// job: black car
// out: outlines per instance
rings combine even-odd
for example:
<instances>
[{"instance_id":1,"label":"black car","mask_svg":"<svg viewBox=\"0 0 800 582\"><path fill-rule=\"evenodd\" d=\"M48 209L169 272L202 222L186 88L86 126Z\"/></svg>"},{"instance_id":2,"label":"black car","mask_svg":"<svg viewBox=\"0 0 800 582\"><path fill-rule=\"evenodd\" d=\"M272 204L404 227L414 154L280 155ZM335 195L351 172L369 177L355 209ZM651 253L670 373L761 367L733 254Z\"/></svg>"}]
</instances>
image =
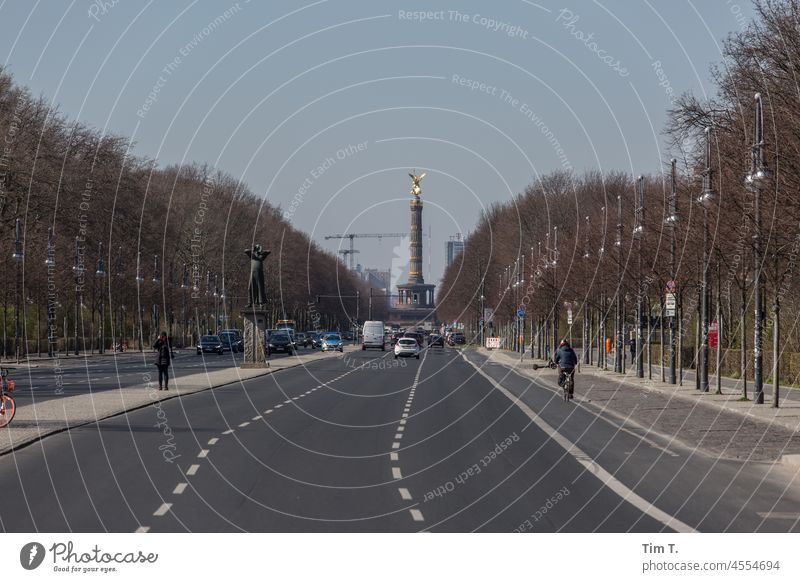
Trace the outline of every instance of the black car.
<instances>
[{"instance_id":1,"label":"black car","mask_svg":"<svg viewBox=\"0 0 800 582\"><path fill-rule=\"evenodd\" d=\"M309 347L310 343L307 334L303 332L299 332L294 334L294 340L298 347Z\"/></svg>"},{"instance_id":2,"label":"black car","mask_svg":"<svg viewBox=\"0 0 800 582\"><path fill-rule=\"evenodd\" d=\"M239 338L233 333L220 333L218 336L223 345L223 348L231 351L235 353L244 351L243 344L243 340Z\"/></svg>"},{"instance_id":3,"label":"black car","mask_svg":"<svg viewBox=\"0 0 800 582\"><path fill-rule=\"evenodd\" d=\"M431 334L428 338L428 346L433 346L444 347L444 339L441 335L435 334Z\"/></svg>"},{"instance_id":4,"label":"black car","mask_svg":"<svg viewBox=\"0 0 800 582\"><path fill-rule=\"evenodd\" d=\"M203 353L217 353L221 355L224 353L224 347L223 343L219 337L215 335L206 335L202 336L196 348L197 350L197 355L201 355Z\"/></svg>"},{"instance_id":5,"label":"black car","mask_svg":"<svg viewBox=\"0 0 800 582\"><path fill-rule=\"evenodd\" d=\"M448 342L450 346L461 345L466 344L466 339L463 333L455 332L450 335Z\"/></svg>"},{"instance_id":6,"label":"black car","mask_svg":"<svg viewBox=\"0 0 800 582\"><path fill-rule=\"evenodd\" d=\"M289 334L284 332L274 332L269 339L269 349L271 353L276 352L285 352L288 354L296 353L297 345Z\"/></svg>"},{"instance_id":7,"label":"black car","mask_svg":"<svg viewBox=\"0 0 800 582\"><path fill-rule=\"evenodd\" d=\"M353 332L349 331L345 331L340 334L342 339L345 340L349 341L353 340L354 336Z\"/></svg>"}]
</instances>

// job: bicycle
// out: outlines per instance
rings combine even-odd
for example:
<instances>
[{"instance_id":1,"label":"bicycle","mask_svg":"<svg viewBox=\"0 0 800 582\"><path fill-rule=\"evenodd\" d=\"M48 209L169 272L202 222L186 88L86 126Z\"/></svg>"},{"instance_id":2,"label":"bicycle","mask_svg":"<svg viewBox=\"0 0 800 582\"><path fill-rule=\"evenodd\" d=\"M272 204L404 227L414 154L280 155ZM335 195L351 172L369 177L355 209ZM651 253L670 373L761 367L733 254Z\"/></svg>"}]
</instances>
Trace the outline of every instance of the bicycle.
<instances>
[{"instance_id":1,"label":"bicycle","mask_svg":"<svg viewBox=\"0 0 800 582\"><path fill-rule=\"evenodd\" d=\"M563 397L565 402L567 402L571 399L570 395L574 393L574 376L575 370L573 369L570 373L565 374L565 378L563 388Z\"/></svg>"},{"instance_id":2,"label":"bicycle","mask_svg":"<svg viewBox=\"0 0 800 582\"><path fill-rule=\"evenodd\" d=\"M13 419L16 409L15 401L11 395L15 388L15 380L8 378L9 372L7 368L0 367L0 428L7 426Z\"/></svg>"}]
</instances>

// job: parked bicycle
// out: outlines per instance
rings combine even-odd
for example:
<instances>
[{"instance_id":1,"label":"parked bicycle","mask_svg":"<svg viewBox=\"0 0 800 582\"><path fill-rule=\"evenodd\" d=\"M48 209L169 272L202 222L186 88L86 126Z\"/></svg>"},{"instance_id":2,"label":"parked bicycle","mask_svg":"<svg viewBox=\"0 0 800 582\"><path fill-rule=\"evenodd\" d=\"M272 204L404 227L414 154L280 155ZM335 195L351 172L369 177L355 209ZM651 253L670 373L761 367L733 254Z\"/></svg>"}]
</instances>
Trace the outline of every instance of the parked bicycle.
<instances>
[{"instance_id":1,"label":"parked bicycle","mask_svg":"<svg viewBox=\"0 0 800 582\"><path fill-rule=\"evenodd\" d=\"M7 426L13 419L16 409L15 401L11 395L15 388L15 380L8 378L9 372L7 368L0 367L0 428Z\"/></svg>"}]
</instances>

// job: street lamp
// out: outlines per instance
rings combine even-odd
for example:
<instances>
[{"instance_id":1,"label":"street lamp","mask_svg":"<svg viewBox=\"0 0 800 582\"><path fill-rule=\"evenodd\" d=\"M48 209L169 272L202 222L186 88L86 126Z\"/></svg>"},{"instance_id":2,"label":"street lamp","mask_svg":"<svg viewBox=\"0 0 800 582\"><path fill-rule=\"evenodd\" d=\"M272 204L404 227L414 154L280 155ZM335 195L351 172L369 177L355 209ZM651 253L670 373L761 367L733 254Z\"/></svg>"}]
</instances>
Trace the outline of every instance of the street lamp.
<instances>
[{"instance_id":1,"label":"street lamp","mask_svg":"<svg viewBox=\"0 0 800 582\"><path fill-rule=\"evenodd\" d=\"M675 282L677 278L676 267L676 230L679 219L677 196L677 160L673 158L671 161L671 190L669 198L669 203L668 214L666 220L670 227L671 234L670 247L670 278L671 284L668 284L668 292L671 294L672 300L676 302L671 311L670 322L670 354L669 358L670 364L670 384L677 384L676 369L676 323L677 315L676 286Z\"/></svg>"},{"instance_id":2,"label":"street lamp","mask_svg":"<svg viewBox=\"0 0 800 582\"><path fill-rule=\"evenodd\" d=\"M763 383L763 337L762 283L761 260L761 232L760 191L763 184L770 177L770 173L766 166L764 158L763 109L761 93L756 93L754 97L755 102L754 119L754 142L752 147L751 164L751 170L745 179L746 184L754 195L754 260L755 269L754 282L755 317L754 326L754 400L756 404L764 404Z\"/></svg>"},{"instance_id":3,"label":"street lamp","mask_svg":"<svg viewBox=\"0 0 800 582\"><path fill-rule=\"evenodd\" d=\"M622 320L623 316L622 309L622 280L623 276L622 261L622 208L621 195L617 195L617 212L618 216L617 229L615 244L617 247L617 252L618 274L616 300L616 347L614 371L621 374L623 370L623 347L624 337L623 324Z\"/></svg>"},{"instance_id":4,"label":"street lamp","mask_svg":"<svg viewBox=\"0 0 800 582\"><path fill-rule=\"evenodd\" d=\"M100 354L104 353L104 348L105 338L104 333L105 329L104 324L104 294L101 286L101 296L99 308L100 330L100 345L98 351ZM107 273L106 274L105 262L103 256L103 243L99 241L98 254L98 258L96 272L96 276L103 280ZM93 287L93 294L94 292L94 285Z\"/></svg>"},{"instance_id":5,"label":"street lamp","mask_svg":"<svg viewBox=\"0 0 800 582\"><path fill-rule=\"evenodd\" d=\"M53 292L52 296L48 290L47 297L47 323L48 321L47 334L48 357L53 357L53 346L55 343L57 349L57 338L55 335L57 327L56 322L58 303ZM55 266L55 257L54 234L52 225L48 230L47 252L45 260L45 265L47 269L49 279Z\"/></svg>"},{"instance_id":6,"label":"street lamp","mask_svg":"<svg viewBox=\"0 0 800 582\"><path fill-rule=\"evenodd\" d=\"M644 187L644 178L641 174L637 180L634 236L637 240L638 268L638 283L636 313L637 320L636 325L636 354L637 377L644 378L643 346L643 336L644 336L642 324L643 315L643 298L644 292L643 269L643 257L642 253L644 229L644 216L645 212L644 205L645 190Z\"/></svg>"},{"instance_id":7,"label":"street lamp","mask_svg":"<svg viewBox=\"0 0 800 582\"><path fill-rule=\"evenodd\" d=\"M80 317L80 309L82 301L81 293L82 287L83 270L84 270L81 250L80 245L80 237L75 236L75 252L73 270L75 277L75 295L74 350L75 355L79 356L78 335L78 329Z\"/></svg>"},{"instance_id":8,"label":"street lamp","mask_svg":"<svg viewBox=\"0 0 800 582\"><path fill-rule=\"evenodd\" d=\"M16 288L15 311L15 352L16 362L20 363L20 353L21 349L20 342L21 335L20 322L20 305L22 289L22 275L21 268L24 257L21 225L21 221L18 217L15 221L15 243L12 258L16 263Z\"/></svg>"},{"instance_id":9,"label":"street lamp","mask_svg":"<svg viewBox=\"0 0 800 582\"><path fill-rule=\"evenodd\" d=\"M141 285L144 281L144 277L142 276L141 265L141 251L137 252L136 271L135 279L137 288L137 298L136 302L137 306L138 328L139 334L139 351L143 352L143 309L141 297Z\"/></svg>"},{"instance_id":10,"label":"street lamp","mask_svg":"<svg viewBox=\"0 0 800 582\"><path fill-rule=\"evenodd\" d=\"M700 388L702 392L709 392L708 378L709 366L708 362L709 350L708 332L709 328L709 292L710 294L708 267L709 258L708 247L709 228L708 223L708 210L716 196L713 190L713 171L711 167L711 126L705 128L705 168L703 172L703 189L701 194L697 199L697 203L703 208L703 234L702 267L701 325L702 331L700 360Z\"/></svg>"}]
</instances>

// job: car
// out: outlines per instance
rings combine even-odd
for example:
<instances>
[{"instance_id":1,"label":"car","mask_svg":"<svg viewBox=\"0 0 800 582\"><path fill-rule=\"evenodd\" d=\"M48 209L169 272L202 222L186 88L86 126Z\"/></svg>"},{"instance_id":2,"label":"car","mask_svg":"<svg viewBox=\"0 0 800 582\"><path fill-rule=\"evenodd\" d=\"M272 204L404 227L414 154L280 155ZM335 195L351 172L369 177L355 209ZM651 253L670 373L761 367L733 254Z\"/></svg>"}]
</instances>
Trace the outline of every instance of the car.
<instances>
[{"instance_id":1,"label":"car","mask_svg":"<svg viewBox=\"0 0 800 582\"><path fill-rule=\"evenodd\" d=\"M305 332L308 339L309 345L313 350L321 346L321 341L320 334L316 332L312 331Z\"/></svg>"},{"instance_id":2,"label":"car","mask_svg":"<svg viewBox=\"0 0 800 582\"><path fill-rule=\"evenodd\" d=\"M419 359L420 346L416 339L412 337L408 337L404 336L399 339L394 348L394 356L396 360L399 357L415 357Z\"/></svg>"},{"instance_id":3,"label":"car","mask_svg":"<svg viewBox=\"0 0 800 582\"><path fill-rule=\"evenodd\" d=\"M353 332L349 331L345 331L340 334L341 339L349 341L353 340L354 334L353 336Z\"/></svg>"},{"instance_id":4,"label":"car","mask_svg":"<svg viewBox=\"0 0 800 582\"><path fill-rule=\"evenodd\" d=\"M402 335L403 334L397 333L392 333L390 341L390 346L394 347L399 339Z\"/></svg>"},{"instance_id":5,"label":"car","mask_svg":"<svg viewBox=\"0 0 800 582\"><path fill-rule=\"evenodd\" d=\"M413 332L414 331L409 331L405 333L400 339L405 338L411 338L417 341L419 347L421 348L423 347L424 337L421 333Z\"/></svg>"},{"instance_id":6,"label":"car","mask_svg":"<svg viewBox=\"0 0 800 582\"><path fill-rule=\"evenodd\" d=\"M321 344L321 348L323 352L328 351L338 351L343 352L343 345L342 336L338 333L327 333L322 335Z\"/></svg>"},{"instance_id":7,"label":"car","mask_svg":"<svg viewBox=\"0 0 800 582\"><path fill-rule=\"evenodd\" d=\"M298 332L294 334L294 339L298 347L309 347L310 343L307 334L303 332Z\"/></svg>"},{"instance_id":8,"label":"car","mask_svg":"<svg viewBox=\"0 0 800 582\"><path fill-rule=\"evenodd\" d=\"M201 355L203 353L213 353L224 354L224 347L223 343L217 335L206 335L202 336L196 347L197 355Z\"/></svg>"},{"instance_id":9,"label":"car","mask_svg":"<svg viewBox=\"0 0 800 582\"><path fill-rule=\"evenodd\" d=\"M463 333L459 332L453 332L448 339L448 343L450 346L461 345L466 344L466 339Z\"/></svg>"},{"instance_id":10,"label":"car","mask_svg":"<svg viewBox=\"0 0 800 582\"><path fill-rule=\"evenodd\" d=\"M291 355L296 352L297 346L290 334L282 331L276 331L268 338L270 353L277 352L284 352Z\"/></svg>"},{"instance_id":11,"label":"car","mask_svg":"<svg viewBox=\"0 0 800 582\"><path fill-rule=\"evenodd\" d=\"M441 335L435 334L431 334L428 338L428 346L431 347L433 346L444 347L444 339Z\"/></svg>"},{"instance_id":12,"label":"car","mask_svg":"<svg viewBox=\"0 0 800 582\"><path fill-rule=\"evenodd\" d=\"M244 351L243 342L242 338L230 331L222 331L217 335L223 344L223 348L233 352L234 353Z\"/></svg>"},{"instance_id":13,"label":"car","mask_svg":"<svg viewBox=\"0 0 800 582\"><path fill-rule=\"evenodd\" d=\"M377 348L385 352L384 323L381 321L366 321L363 326L362 350L366 350L368 348Z\"/></svg>"}]
</instances>

